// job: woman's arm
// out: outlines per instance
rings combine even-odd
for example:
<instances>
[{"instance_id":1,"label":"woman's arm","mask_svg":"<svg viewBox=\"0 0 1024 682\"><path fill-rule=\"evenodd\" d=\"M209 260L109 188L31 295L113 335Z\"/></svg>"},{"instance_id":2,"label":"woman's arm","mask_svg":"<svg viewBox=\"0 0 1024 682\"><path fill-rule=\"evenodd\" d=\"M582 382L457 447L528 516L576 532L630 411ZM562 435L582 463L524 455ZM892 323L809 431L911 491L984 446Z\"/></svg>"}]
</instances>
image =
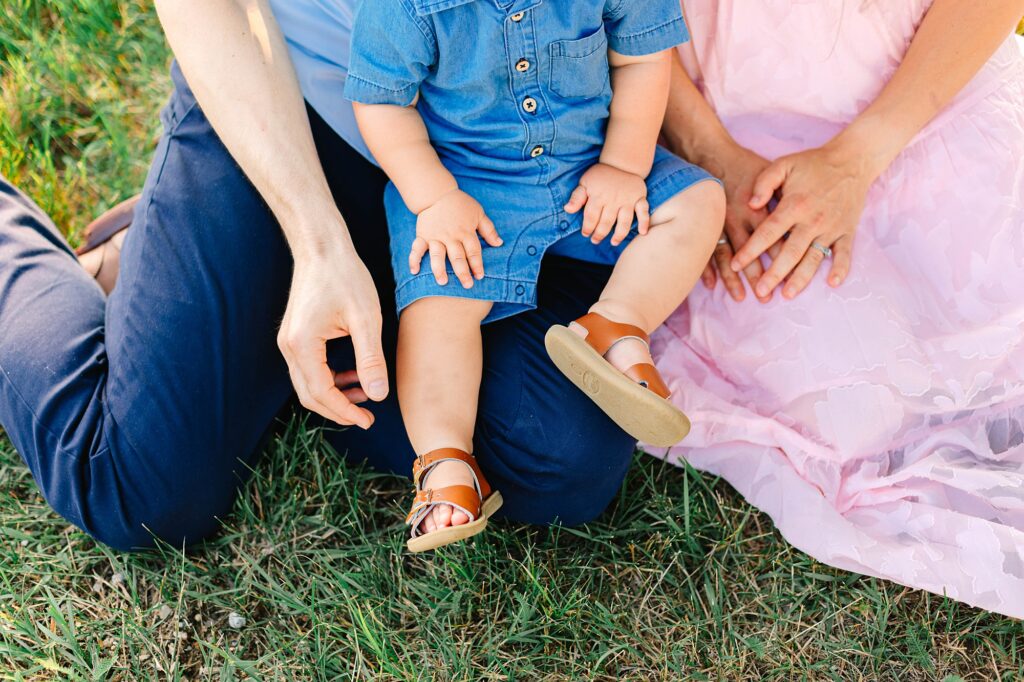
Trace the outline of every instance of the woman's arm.
<instances>
[{"instance_id":1,"label":"woman's arm","mask_svg":"<svg viewBox=\"0 0 1024 682\"><path fill-rule=\"evenodd\" d=\"M788 277L783 296L793 297L807 285L824 258L821 250L809 248L813 243L833 247L835 256L828 282L837 287L848 273L852 240L862 212L868 188L919 131L969 82L1013 30L1024 11L1024 0L935 0L920 26L899 68L876 100L843 131L822 148L784 157L776 161L758 177L750 207L763 209L778 190L785 188L778 207L733 258L733 270L743 269L786 234L790 236L758 286L758 293L770 291Z\"/></svg>"},{"instance_id":2,"label":"woman's arm","mask_svg":"<svg viewBox=\"0 0 1024 682\"><path fill-rule=\"evenodd\" d=\"M300 400L308 408L336 422L369 428L373 415L349 401L366 395L379 401L388 394L387 372L380 341L381 318L379 302L371 277L356 254L345 223L334 202L316 152L302 96L283 39L266 0L157 0L156 7L170 44L197 99L219 137L268 204L282 226L295 260L292 288L278 340ZM326 359L326 340L351 334L355 347L360 391L340 392Z\"/></svg>"}]
</instances>

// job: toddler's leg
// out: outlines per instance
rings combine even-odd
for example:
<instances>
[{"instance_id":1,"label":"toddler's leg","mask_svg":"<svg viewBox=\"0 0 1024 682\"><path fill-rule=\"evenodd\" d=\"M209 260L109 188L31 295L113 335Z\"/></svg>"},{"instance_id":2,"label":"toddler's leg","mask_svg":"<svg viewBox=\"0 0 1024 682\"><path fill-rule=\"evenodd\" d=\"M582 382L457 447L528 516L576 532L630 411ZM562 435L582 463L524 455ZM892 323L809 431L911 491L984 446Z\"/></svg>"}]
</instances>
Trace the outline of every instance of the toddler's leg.
<instances>
[{"instance_id":1,"label":"toddler's leg","mask_svg":"<svg viewBox=\"0 0 1024 682\"><path fill-rule=\"evenodd\" d=\"M397 364L397 388L402 415L411 443L418 456L441 448L456 448L468 453L473 452L473 437L482 372L481 323L493 305L487 301L449 297L431 297L418 300L404 309L400 316ZM469 468L458 462L442 462L429 472L430 487L439 488L451 485L474 485ZM423 520L422 530L428 532L450 525L461 525L470 521L466 515L442 503Z\"/></svg>"},{"instance_id":2,"label":"toddler's leg","mask_svg":"<svg viewBox=\"0 0 1024 682\"><path fill-rule=\"evenodd\" d=\"M678 194L657 209L651 216L651 227L648 234L633 239L616 264L612 275L599 300L590 310L616 322L632 324L650 333L664 322L685 299L697 282L715 247L724 223L725 201L723 190L716 182L702 182ZM622 372L634 364L652 362L647 346L639 341L627 339L611 348L607 361ZM583 333L577 324L572 326L579 333Z\"/></svg>"}]
</instances>

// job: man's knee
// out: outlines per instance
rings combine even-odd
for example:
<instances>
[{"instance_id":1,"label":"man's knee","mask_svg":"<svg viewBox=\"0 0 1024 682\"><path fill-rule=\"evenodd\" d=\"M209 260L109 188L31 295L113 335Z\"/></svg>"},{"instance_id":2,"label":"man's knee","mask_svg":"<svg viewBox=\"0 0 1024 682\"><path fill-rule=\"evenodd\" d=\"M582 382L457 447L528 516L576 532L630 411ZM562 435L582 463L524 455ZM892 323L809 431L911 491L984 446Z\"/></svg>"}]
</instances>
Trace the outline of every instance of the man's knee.
<instances>
[{"instance_id":1,"label":"man's knee","mask_svg":"<svg viewBox=\"0 0 1024 682\"><path fill-rule=\"evenodd\" d=\"M160 545L182 548L195 544L215 534L221 527L221 520L230 512L237 494L239 480L233 476L182 470L163 477L162 481L143 486L129 485L116 490L107 490L107 486L95 486L90 492L91 502L79 525L96 540L113 548L124 551L147 549Z\"/></svg>"}]
</instances>

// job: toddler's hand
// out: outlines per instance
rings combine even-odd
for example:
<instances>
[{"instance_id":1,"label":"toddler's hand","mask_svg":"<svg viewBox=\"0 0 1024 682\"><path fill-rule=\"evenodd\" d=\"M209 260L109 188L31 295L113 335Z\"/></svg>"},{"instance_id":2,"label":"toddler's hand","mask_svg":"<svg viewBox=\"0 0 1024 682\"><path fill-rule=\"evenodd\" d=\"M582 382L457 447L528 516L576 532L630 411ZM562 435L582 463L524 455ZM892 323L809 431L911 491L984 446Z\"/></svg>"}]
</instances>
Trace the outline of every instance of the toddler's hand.
<instances>
[{"instance_id":1,"label":"toddler's hand","mask_svg":"<svg viewBox=\"0 0 1024 682\"><path fill-rule=\"evenodd\" d=\"M429 252L431 269L438 284L446 285L448 281L446 259L451 262L455 274L464 288L472 288L473 278L482 279L484 275L481 244L477 234L490 246L497 247L503 244L493 224L477 201L463 191L455 189L418 214L416 234L409 257L410 272L414 275L419 273L423 257Z\"/></svg>"},{"instance_id":2,"label":"toddler's hand","mask_svg":"<svg viewBox=\"0 0 1024 682\"><path fill-rule=\"evenodd\" d=\"M614 228L611 243L617 247L629 235L635 214L640 235L646 235L650 226L650 217L645 180L636 175L599 162L589 168L584 174L564 208L567 213L574 214L585 207L582 234L596 245L603 241Z\"/></svg>"}]
</instances>

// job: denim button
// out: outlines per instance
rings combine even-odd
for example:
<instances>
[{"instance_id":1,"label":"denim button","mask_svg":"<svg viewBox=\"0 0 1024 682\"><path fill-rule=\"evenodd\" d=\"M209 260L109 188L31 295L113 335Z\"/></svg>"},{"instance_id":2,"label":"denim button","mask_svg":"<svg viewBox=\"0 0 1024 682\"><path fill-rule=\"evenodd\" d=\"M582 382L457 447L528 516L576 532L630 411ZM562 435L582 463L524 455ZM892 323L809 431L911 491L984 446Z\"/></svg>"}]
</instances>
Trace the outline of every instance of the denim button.
<instances>
[{"instance_id":1,"label":"denim button","mask_svg":"<svg viewBox=\"0 0 1024 682\"><path fill-rule=\"evenodd\" d=\"M523 19L525 13L523 12L519 12L510 16L511 21L518 23L519 22Z\"/></svg>"},{"instance_id":2,"label":"denim button","mask_svg":"<svg viewBox=\"0 0 1024 682\"><path fill-rule=\"evenodd\" d=\"M535 246L531 245L527 247L527 251L528 255L533 256L537 255L537 249Z\"/></svg>"},{"instance_id":3,"label":"denim button","mask_svg":"<svg viewBox=\"0 0 1024 682\"><path fill-rule=\"evenodd\" d=\"M524 294L525 292L525 287L522 285L517 285L515 289L515 293L520 296Z\"/></svg>"},{"instance_id":4,"label":"denim button","mask_svg":"<svg viewBox=\"0 0 1024 682\"><path fill-rule=\"evenodd\" d=\"M525 59L521 59L514 65L517 72L523 73L527 72L530 68L530 62Z\"/></svg>"},{"instance_id":5,"label":"denim button","mask_svg":"<svg viewBox=\"0 0 1024 682\"><path fill-rule=\"evenodd\" d=\"M544 152L543 146L537 144L531 151L530 155L534 158L541 156Z\"/></svg>"},{"instance_id":6,"label":"denim button","mask_svg":"<svg viewBox=\"0 0 1024 682\"><path fill-rule=\"evenodd\" d=\"M534 113L537 109L537 102L533 97L528 97L523 100L522 105L523 109L528 113Z\"/></svg>"},{"instance_id":7,"label":"denim button","mask_svg":"<svg viewBox=\"0 0 1024 682\"><path fill-rule=\"evenodd\" d=\"M569 227L569 223L568 222L564 220L560 222L559 227L560 231L567 231Z\"/></svg>"}]
</instances>

